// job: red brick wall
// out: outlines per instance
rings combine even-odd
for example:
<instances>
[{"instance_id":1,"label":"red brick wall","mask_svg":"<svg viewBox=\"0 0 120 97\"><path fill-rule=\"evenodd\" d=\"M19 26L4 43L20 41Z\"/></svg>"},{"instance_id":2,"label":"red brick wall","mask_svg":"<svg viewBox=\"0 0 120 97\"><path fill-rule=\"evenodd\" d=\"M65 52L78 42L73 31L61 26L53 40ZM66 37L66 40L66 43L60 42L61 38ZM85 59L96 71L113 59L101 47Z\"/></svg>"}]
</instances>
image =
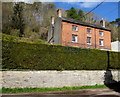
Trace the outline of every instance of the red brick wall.
<instances>
[{"instance_id":1,"label":"red brick wall","mask_svg":"<svg viewBox=\"0 0 120 97\"><path fill-rule=\"evenodd\" d=\"M80 25L76 24L69 23L65 22L62 22L62 31L61 35L62 33L61 45L70 46L72 46L86 48L88 47L93 48L107 49L111 49L111 32L109 31L98 29L90 27ZM78 35L78 41L77 43L73 43L72 40L72 34L77 35ZM92 39L92 44L90 45L87 44L87 37L91 37ZM99 46L99 39L104 39L104 46ZM72 29L72 25L74 25L78 26L78 31L73 31ZM87 28L91 28L92 33L88 34L87 33ZM104 31L104 35L102 36L99 35L99 31Z\"/></svg>"}]
</instances>

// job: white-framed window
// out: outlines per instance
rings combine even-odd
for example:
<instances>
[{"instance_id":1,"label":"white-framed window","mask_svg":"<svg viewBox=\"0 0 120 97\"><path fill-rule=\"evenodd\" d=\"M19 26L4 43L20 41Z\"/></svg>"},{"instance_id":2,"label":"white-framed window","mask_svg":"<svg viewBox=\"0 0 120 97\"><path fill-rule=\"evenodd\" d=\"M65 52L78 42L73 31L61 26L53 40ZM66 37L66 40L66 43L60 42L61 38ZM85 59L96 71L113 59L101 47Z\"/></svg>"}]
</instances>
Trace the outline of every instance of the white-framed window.
<instances>
[{"instance_id":1,"label":"white-framed window","mask_svg":"<svg viewBox=\"0 0 120 97\"><path fill-rule=\"evenodd\" d=\"M74 25L72 25L72 30L74 31L78 31L78 26Z\"/></svg>"},{"instance_id":2,"label":"white-framed window","mask_svg":"<svg viewBox=\"0 0 120 97\"><path fill-rule=\"evenodd\" d=\"M78 42L78 36L76 35L72 35L72 42Z\"/></svg>"},{"instance_id":3,"label":"white-framed window","mask_svg":"<svg viewBox=\"0 0 120 97\"><path fill-rule=\"evenodd\" d=\"M102 39L99 40L99 45L102 46L104 46L104 40Z\"/></svg>"},{"instance_id":4,"label":"white-framed window","mask_svg":"<svg viewBox=\"0 0 120 97\"><path fill-rule=\"evenodd\" d=\"M99 31L99 36L103 36L104 34L104 32L103 31Z\"/></svg>"},{"instance_id":5,"label":"white-framed window","mask_svg":"<svg viewBox=\"0 0 120 97\"><path fill-rule=\"evenodd\" d=\"M87 44L91 45L92 43L92 38L91 37L87 37Z\"/></svg>"},{"instance_id":6,"label":"white-framed window","mask_svg":"<svg viewBox=\"0 0 120 97\"><path fill-rule=\"evenodd\" d=\"M87 32L88 34L92 33L92 32L90 28L87 28Z\"/></svg>"}]
</instances>

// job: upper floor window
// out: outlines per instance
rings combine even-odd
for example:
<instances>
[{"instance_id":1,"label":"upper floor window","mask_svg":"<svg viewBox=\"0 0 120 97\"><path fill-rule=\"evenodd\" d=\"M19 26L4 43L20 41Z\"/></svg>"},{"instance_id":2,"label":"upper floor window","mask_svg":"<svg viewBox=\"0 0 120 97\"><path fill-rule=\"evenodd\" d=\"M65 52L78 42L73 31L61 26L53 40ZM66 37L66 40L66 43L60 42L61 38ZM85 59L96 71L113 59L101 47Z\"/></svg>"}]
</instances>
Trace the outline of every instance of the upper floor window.
<instances>
[{"instance_id":1,"label":"upper floor window","mask_svg":"<svg viewBox=\"0 0 120 97\"><path fill-rule=\"evenodd\" d=\"M76 35L72 35L72 42L78 42L78 36Z\"/></svg>"},{"instance_id":2,"label":"upper floor window","mask_svg":"<svg viewBox=\"0 0 120 97\"><path fill-rule=\"evenodd\" d=\"M90 28L87 28L87 33L89 33L87 34L92 33Z\"/></svg>"},{"instance_id":3,"label":"upper floor window","mask_svg":"<svg viewBox=\"0 0 120 97\"><path fill-rule=\"evenodd\" d=\"M103 31L99 31L99 36L103 36L104 34L104 32Z\"/></svg>"},{"instance_id":4,"label":"upper floor window","mask_svg":"<svg viewBox=\"0 0 120 97\"><path fill-rule=\"evenodd\" d=\"M90 44L90 46L92 42L92 38L91 37L87 37L87 44Z\"/></svg>"},{"instance_id":5,"label":"upper floor window","mask_svg":"<svg viewBox=\"0 0 120 97\"><path fill-rule=\"evenodd\" d=\"M102 39L99 40L99 45L102 46L104 46L104 40Z\"/></svg>"},{"instance_id":6,"label":"upper floor window","mask_svg":"<svg viewBox=\"0 0 120 97\"><path fill-rule=\"evenodd\" d=\"M74 31L78 31L78 26L72 25L72 30Z\"/></svg>"}]
</instances>

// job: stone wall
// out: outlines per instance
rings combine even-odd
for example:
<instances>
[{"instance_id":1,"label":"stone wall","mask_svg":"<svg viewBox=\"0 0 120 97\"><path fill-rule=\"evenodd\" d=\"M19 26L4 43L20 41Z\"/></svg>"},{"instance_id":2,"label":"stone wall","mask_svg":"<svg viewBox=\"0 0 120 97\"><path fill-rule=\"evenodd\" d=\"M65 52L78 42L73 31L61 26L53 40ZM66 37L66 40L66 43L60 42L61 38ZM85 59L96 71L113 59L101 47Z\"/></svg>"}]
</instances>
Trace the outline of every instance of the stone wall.
<instances>
[{"instance_id":1,"label":"stone wall","mask_svg":"<svg viewBox=\"0 0 120 97\"><path fill-rule=\"evenodd\" d=\"M2 71L1 70L0 75L2 74L2 87L9 88L20 88L31 87L31 88L35 87L39 88L48 87L65 87L63 86L69 87L78 86L95 85L103 85L104 83L104 79L106 78L104 78L106 71L86 71L82 70L80 71ZM110 78L111 76L114 80L118 81L120 79L118 78L119 72L117 71L112 71L111 74L110 73L106 75L110 75ZM112 73L112 77L111 75Z\"/></svg>"}]
</instances>

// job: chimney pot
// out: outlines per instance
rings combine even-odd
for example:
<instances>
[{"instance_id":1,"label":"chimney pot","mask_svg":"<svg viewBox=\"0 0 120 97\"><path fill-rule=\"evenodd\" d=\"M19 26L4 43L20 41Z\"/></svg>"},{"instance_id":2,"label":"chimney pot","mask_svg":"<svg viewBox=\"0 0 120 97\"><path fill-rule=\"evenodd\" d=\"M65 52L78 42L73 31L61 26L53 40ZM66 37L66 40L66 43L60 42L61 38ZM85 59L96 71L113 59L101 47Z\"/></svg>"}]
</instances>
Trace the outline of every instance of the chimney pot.
<instances>
[{"instance_id":1,"label":"chimney pot","mask_svg":"<svg viewBox=\"0 0 120 97\"><path fill-rule=\"evenodd\" d=\"M58 17L62 17L62 9L60 7L57 11L57 13Z\"/></svg>"},{"instance_id":2,"label":"chimney pot","mask_svg":"<svg viewBox=\"0 0 120 97\"><path fill-rule=\"evenodd\" d=\"M54 25L55 17L53 16L51 16L51 24Z\"/></svg>"},{"instance_id":3,"label":"chimney pot","mask_svg":"<svg viewBox=\"0 0 120 97\"><path fill-rule=\"evenodd\" d=\"M102 17L102 21L101 19L100 23L104 28L105 26L105 21Z\"/></svg>"}]
</instances>

